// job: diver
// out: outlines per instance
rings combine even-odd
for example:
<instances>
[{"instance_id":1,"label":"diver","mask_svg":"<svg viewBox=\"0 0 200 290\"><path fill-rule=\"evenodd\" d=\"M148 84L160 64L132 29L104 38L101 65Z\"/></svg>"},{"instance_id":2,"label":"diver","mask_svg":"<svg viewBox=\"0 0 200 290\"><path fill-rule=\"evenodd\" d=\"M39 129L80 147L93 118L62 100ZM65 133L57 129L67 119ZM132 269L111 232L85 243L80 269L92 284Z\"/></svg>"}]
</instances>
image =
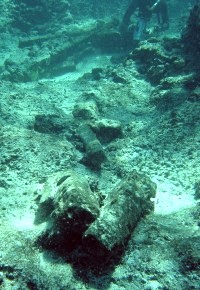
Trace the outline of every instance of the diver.
<instances>
[{"instance_id":1,"label":"diver","mask_svg":"<svg viewBox=\"0 0 200 290\"><path fill-rule=\"evenodd\" d=\"M138 20L135 28L134 31L133 39L137 41L143 40L147 25L151 18L154 12L157 16L157 20L159 25L161 29L167 29L169 26L168 8L165 0L133 0L128 7L124 15L121 26L121 32L123 33L128 31L128 29L130 22L131 16L135 13L137 13Z\"/></svg>"}]
</instances>

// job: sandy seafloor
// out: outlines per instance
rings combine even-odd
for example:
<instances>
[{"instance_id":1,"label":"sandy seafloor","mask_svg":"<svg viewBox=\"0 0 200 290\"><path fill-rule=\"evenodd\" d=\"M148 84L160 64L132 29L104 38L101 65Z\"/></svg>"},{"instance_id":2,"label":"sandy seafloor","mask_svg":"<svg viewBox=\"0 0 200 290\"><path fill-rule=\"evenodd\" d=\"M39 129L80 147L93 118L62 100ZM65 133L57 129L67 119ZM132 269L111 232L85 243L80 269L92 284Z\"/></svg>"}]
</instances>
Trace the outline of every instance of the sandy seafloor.
<instances>
[{"instance_id":1,"label":"sandy seafloor","mask_svg":"<svg viewBox=\"0 0 200 290\"><path fill-rule=\"evenodd\" d=\"M195 124L195 130L190 129L194 125L181 123L172 131L168 123L168 112L159 111L150 101L151 92L155 88L138 72L134 61L125 67L121 64L114 67L110 61L110 55L94 55L83 60L78 64L76 72L68 73L61 76L27 83L0 82L0 111L1 115L0 130L1 166L0 171L0 288L5 290L12 289L68 289L72 290L97 289L119 290L124 289L161 289L165 290L200 289L199 252L192 253L192 245L200 241L199 218L198 214L199 202L194 197L196 183L200 181L200 123ZM37 208L36 195L49 175L70 168L72 168L90 180L98 183L98 189L106 195L123 176L134 169L148 175L157 185L154 212L139 222L130 239L121 260L111 272L99 277L89 274L86 281L80 278L71 265L45 251L38 248L34 245L35 238L44 225L34 226L35 212ZM71 140L73 132L66 132L58 134L44 134L34 130L35 116L39 114L64 114L69 122L73 122L72 112L75 104L87 100L96 102L99 112L99 118L118 119L122 124L123 136L103 146L108 157L98 172L93 171L79 162L83 153L78 151ZM96 81L86 76L95 67L107 67L126 79L127 83L115 83L112 78L106 77ZM183 102L177 110L183 115L200 109L198 104Z\"/></svg>"},{"instance_id":2,"label":"sandy seafloor","mask_svg":"<svg viewBox=\"0 0 200 290\"><path fill-rule=\"evenodd\" d=\"M81 63L77 71L52 79L43 79L37 82L23 84L1 83L1 106L5 122L1 127L1 157L3 161L1 167L1 249L2 277L4 267L10 269L11 274L6 276L1 289L22 289L23 280L32 280L41 290L46 284L47 289L114 289L194 289L186 286L191 283L198 284L199 278L181 273L181 267L176 256L175 244L182 238L188 239L192 236L199 236L199 227L194 221L191 213L196 204L194 197L194 184L198 180L200 169L198 134L185 137L183 144L178 144L177 151L175 140L169 140L162 146L162 139L165 132L158 132L156 120L158 113L154 107L149 104L149 96L152 89L151 85L138 74L134 67L129 67L130 72L120 70L122 75L128 75L130 81L128 85L117 84L107 79L98 82L80 80L80 77L98 63L109 61L109 56L95 56ZM71 265L45 258L45 254L32 246L32 242L39 228L33 224L35 211L37 207L34 201L34 193L41 185L45 177L71 166L83 175L98 179L100 191L108 192L118 180L116 170L127 172L133 168L145 173L157 184L157 190L154 213L141 222L134 232L120 265L117 265L112 274L98 278L91 277L89 285L73 276ZM56 113L61 111L69 117L76 102L80 102L84 92L94 92L104 108L104 115L115 118L114 114L120 114L125 130L123 137L114 141L105 148L108 153L108 159L99 173L95 173L79 163L80 155L63 134L55 135L38 133L33 130L34 118L36 114ZM151 131L158 143L150 147L148 139L145 135L146 128ZM133 126L135 130L126 130L127 126Z\"/></svg>"}]
</instances>

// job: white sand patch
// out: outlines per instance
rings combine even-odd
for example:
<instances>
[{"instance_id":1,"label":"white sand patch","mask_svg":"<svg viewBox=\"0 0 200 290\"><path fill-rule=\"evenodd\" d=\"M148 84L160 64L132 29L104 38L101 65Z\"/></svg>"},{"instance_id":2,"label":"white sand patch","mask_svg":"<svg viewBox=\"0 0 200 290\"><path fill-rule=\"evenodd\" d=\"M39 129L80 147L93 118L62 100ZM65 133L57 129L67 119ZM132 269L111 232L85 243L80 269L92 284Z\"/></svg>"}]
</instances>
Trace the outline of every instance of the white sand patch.
<instances>
[{"instance_id":1,"label":"white sand patch","mask_svg":"<svg viewBox=\"0 0 200 290\"><path fill-rule=\"evenodd\" d=\"M83 76L83 74L88 73L89 73L95 68L104 68L109 65L111 64L110 61L111 55L92 55L94 56L90 56L86 57L82 60L76 65L76 71L72 72L68 72L60 76L54 77L54 80L57 81L61 80L66 79L69 81L75 81L79 78Z\"/></svg>"},{"instance_id":2,"label":"white sand patch","mask_svg":"<svg viewBox=\"0 0 200 290\"><path fill-rule=\"evenodd\" d=\"M81 73L85 73L90 71L94 68L104 68L110 64L111 64L110 61L111 55L95 55L84 58L77 66L77 71Z\"/></svg>"},{"instance_id":3,"label":"white sand patch","mask_svg":"<svg viewBox=\"0 0 200 290\"><path fill-rule=\"evenodd\" d=\"M13 220L12 219L12 224L16 229L21 230L30 230L34 228L35 227L34 222L34 217L35 219L34 213L26 212L25 212L23 216L22 214L20 217L15 216Z\"/></svg>"},{"instance_id":4,"label":"white sand patch","mask_svg":"<svg viewBox=\"0 0 200 290\"><path fill-rule=\"evenodd\" d=\"M157 192L155 200L155 210L154 208L155 213L162 214L168 214L179 211L179 210L190 207L194 206L195 201L193 197L190 193L186 192L184 188L180 186L172 184L171 182L166 180L164 181L159 181L154 179L153 181L157 184Z\"/></svg>"}]
</instances>

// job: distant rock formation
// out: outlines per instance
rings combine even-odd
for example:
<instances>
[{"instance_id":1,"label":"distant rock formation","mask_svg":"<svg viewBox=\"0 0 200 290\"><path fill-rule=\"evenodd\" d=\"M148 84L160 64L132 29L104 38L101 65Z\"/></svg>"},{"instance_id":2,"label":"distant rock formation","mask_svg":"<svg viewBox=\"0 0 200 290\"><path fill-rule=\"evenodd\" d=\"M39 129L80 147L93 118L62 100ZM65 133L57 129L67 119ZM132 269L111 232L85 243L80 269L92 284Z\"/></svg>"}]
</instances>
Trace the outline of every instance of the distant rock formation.
<instances>
[{"instance_id":1,"label":"distant rock formation","mask_svg":"<svg viewBox=\"0 0 200 290\"><path fill-rule=\"evenodd\" d=\"M194 68L199 68L200 66L199 58L200 56L200 4L196 4L191 11L188 21L187 26L183 34L182 38L184 45L184 49L186 54L186 58L189 66L191 66Z\"/></svg>"}]
</instances>

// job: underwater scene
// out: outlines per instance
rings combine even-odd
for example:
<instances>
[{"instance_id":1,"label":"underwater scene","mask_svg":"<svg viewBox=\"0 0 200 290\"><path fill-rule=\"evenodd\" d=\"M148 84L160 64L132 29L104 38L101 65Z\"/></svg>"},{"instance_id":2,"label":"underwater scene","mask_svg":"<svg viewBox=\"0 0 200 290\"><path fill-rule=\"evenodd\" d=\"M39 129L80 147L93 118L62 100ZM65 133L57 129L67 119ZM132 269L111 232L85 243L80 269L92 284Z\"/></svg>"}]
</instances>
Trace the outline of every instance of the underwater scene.
<instances>
[{"instance_id":1,"label":"underwater scene","mask_svg":"<svg viewBox=\"0 0 200 290\"><path fill-rule=\"evenodd\" d=\"M6 290L200 290L200 0L194 0L28 0L1 0L0 5L0 222L0 289Z\"/></svg>"}]
</instances>

